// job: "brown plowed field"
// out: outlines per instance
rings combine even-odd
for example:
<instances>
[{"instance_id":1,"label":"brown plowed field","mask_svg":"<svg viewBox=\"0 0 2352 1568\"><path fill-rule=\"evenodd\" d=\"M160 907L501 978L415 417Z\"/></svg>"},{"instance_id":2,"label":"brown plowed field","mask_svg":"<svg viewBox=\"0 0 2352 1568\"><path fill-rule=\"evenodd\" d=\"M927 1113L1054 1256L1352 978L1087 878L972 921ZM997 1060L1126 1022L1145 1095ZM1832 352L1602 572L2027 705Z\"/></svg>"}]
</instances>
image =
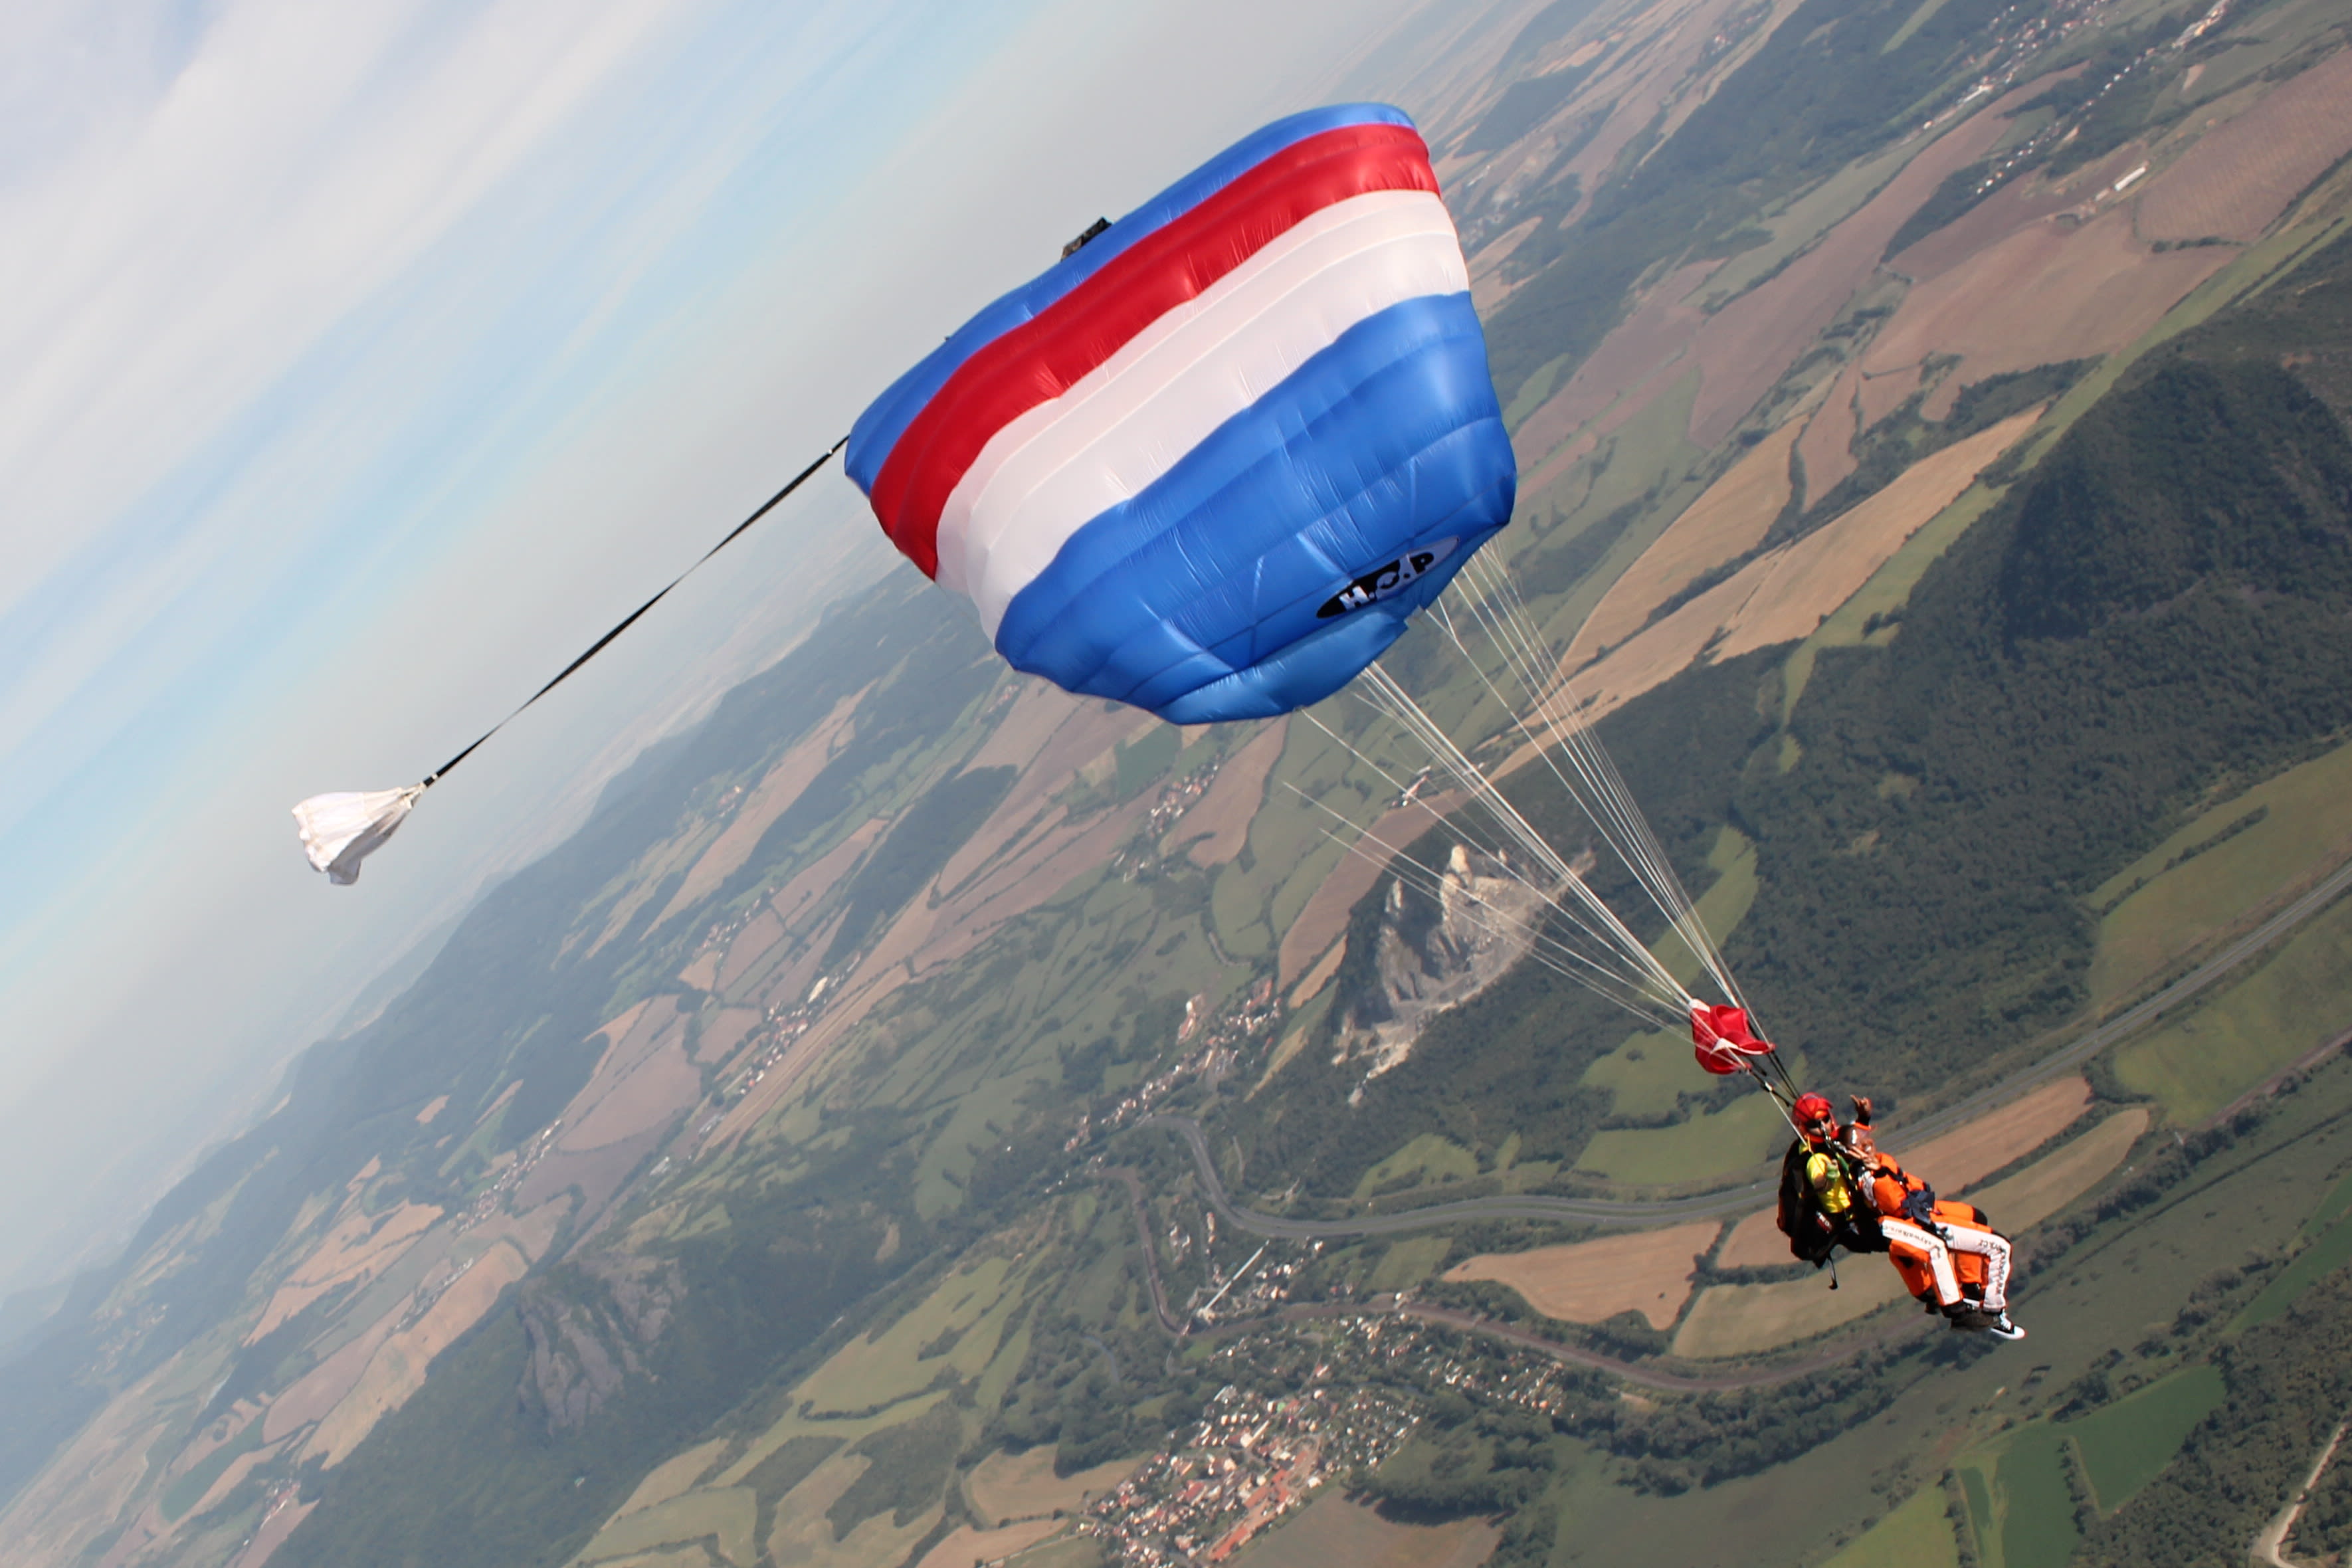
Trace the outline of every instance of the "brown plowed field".
<instances>
[{"instance_id":1,"label":"brown plowed field","mask_svg":"<svg viewBox=\"0 0 2352 1568\"><path fill-rule=\"evenodd\" d=\"M749 1000L761 1009L789 1007L803 1002L816 978L818 968L846 913L837 911L800 940L802 946L790 959L763 973L760 992Z\"/></svg>"},{"instance_id":2,"label":"brown plowed field","mask_svg":"<svg viewBox=\"0 0 2352 1568\"><path fill-rule=\"evenodd\" d=\"M1512 437L1521 466L1533 467L1612 407L1639 401L1654 378L1686 353L1706 320L1690 298L1720 263L1706 262L1684 267L1659 282L1643 296L1628 319L1610 333L1561 387L1523 421Z\"/></svg>"},{"instance_id":3,"label":"brown plowed field","mask_svg":"<svg viewBox=\"0 0 2352 1568\"><path fill-rule=\"evenodd\" d=\"M1973 115L1924 148L1870 200L1773 278L1731 302L1707 321L1695 350L1706 375L1692 413L1690 429L1693 439L1709 449L1720 442L1874 273L1886 243L1948 174L1979 157L2009 125L2001 113L2031 88L2018 89Z\"/></svg>"},{"instance_id":4,"label":"brown plowed field","mask_svg":"<svg viewBox=\"0 0 2352 1568\"><path fill-rule=\"evenodd\" d=\"M1003 765L1025 767L1039 754L1055 732L1083 704L1082 700L1039 679L1027 680L1019 687L1006 712L966 765L968 770Z\"/></svg>"},{"instance_id":5,"label":"brown plowed field","mask_svg":"<svg viewBox=\"0 0 2352 1568\"><path fill-rule=\"evenodd\" d=\"M722 1062L760 1021L761 1015L758 1009L746 1007L727 1007L707 1019L697 1040L694 1057L698 1063Z\"/></svg>"},{"instance_id":6,"label":"brown plowed field","mask_svg":"<svg viewBox=\"0 0 2352 1568\"><path fill-rule=\"evenodd\" d=\"M921 1558L916 1568L980 1568L983 1564L998 1563L1067 1526L1066 1521L1050 1518L1025 1521L990 1531L977 1531L968 1525L959 1526Z\"/></svg>"},{"instance_id":7,"label":"brown plowed field","mask_svg":"<svg viewBox=\"0 0 2352 1568\"><path fill-rule=\"evenodd\" d=\"M878 817L867 820L835 847L786 882L770 900L770 906L786 931L799 931L809 908L841 881L859 857L881 836L888 821Z\"/></svg>"},{"instance_id":8,"label":"brown plowed field","mask_svg":"<svg viewBox=\"0 0 2352 1568\"><path fill-rule=\"evenodd\" d=\"M1596 1324L1627 1310L1641 1312L1654 1329L1672 1327L1689 1295L1697 1258L1705 1254L1721 1229L1718 1221L1706 1220L1665 1228L1510 1254L1481 1254L1458 1264L1443 1277L1449 1281L1491 1280L1514 1289L1543 1315L1563 1321Z\"/></svg>"},{"instance_id":9,"label":"brown plowed field","mask_svg":"<svg viewBox=\"0 0 2352 1568\"><path fill-rule=\"evenodd\" d=\"M516 1248L501 1244L477 1258L412 1326L383 1340L350 1391L321 1421L305 1446L305 1456L323 1456L330 1467L344 1458L383 1416L400 1407L421 1387L431 1360L487 1314L504 1289L527 1273L528 1264Z\"/></svg>"},{"instance_id":10,"label":"brown plowed field","mask_svg":"<svg viewBox=\"0 0 2352 1568\"><path fill-rule=\"evenodd\" d=\"M1803 467L1807 500L1818 499L1851 473L1857 464L1851 446L1860 428L1854 401L1862 381L1859 364L1849 364L1836 378L1818 412L1805 426L1796 449Z\"/></svg>"},{"instance_id":11,"label":"brown plowed field","mask_svg":"<svg viewBox=\"0 0 2352 1568\"><path fill-rule=\"evenodd\" d=\"M1717 1268L1727 1268L1777 1267L1792 1261L1786 1238L1778 1228L1776 1209L1765 1209L1747 1216L1734 1226L1717 1256Z\"/></svg>"},{"instance_id":12,"label":"brown plowed field","mask_svg":"<svg viewBox=\"0 0 2352 1568\"><path fill-rule=\"evenodd\" d=\"M1572 668L1591 658L1599 649L1620 643L1640 628L1655 606L1710 570L1754 548L1790 498L1789 458L1800 427L1793 420L1767 437L1691 504L1611 587L1576 633L1565 659Z\"/></svg>"},{"instance_id":13,"label":"brown plowed field","mask_svg":"<svg viewBox=\"0 0 2352 1568\"><path fill-rule=\"evenodd\" d=\"M1987 1175L2020 1159L2079 1120L2091 1102L2091 1089L2085 1079L2074 1076L2055 1080L1970 1122L1915 1147L1891 1136L1885 1146L1906 1169L1941 1192L1957 1194L1964 1192Z\"/></svg>"},{"instance_id":14,"label":"brown plowed field","mask_svg":"<svg viewBox=\"0 0 2352 1568\"><path fill-rule=\"evenodd\" d=\"M663 1033L657 1045L590 1098L595 1083L567 1107L559 1147L566 1153L583 1152L621 1142L658 1127L701 1098L701 1077L684 1051L684 1026L682 1019Z\"/></svg>"},{"instance_id":15,"label":"brown plowed field","mask_svg":"<svg viewBox=\"0 0 2352 1568\"><path fill-rule=\"evenodd\" d=\"M1810 635L1826 615L1859 589L1909 536L1964 491L1979 471L2023 434L2041 416L2036 408L1930 455L1849 512L1795 543L1767 555L1640 632L1590 668L1575 673L1571 696L1589 722L1664 682L1704 656L1725 658ZM1533 757L1532 749L1523 747L1501 771L1507 773Z\"/></svg>"},{"instance_id":16,"label":"brown plowed field","mask_svg":"<svg viewBox=\"0 0 2352 1568\"><path fill-rule=\"evenodd\" d=\"M1857 387L1857 428L1865 430L1877 424L1919 388L1922 377L1919 364L1912 364L1862 375ZM1829 486L1823 485L1813 495L1824 493Z\"/></svg>"},{"instance_id":17,"label":"brown plowed field","mask_svg":"<svg viewBox=\"0 0 2352 1568\"><path fill-rule=\"evenodd\" d=\"M231 1568L260 1568L319 1505L320 1500L290 1502L268 1517L256 1531L241 1554L231 1563Z\"/></svg>"},{"instance_id":18,"label":"brown plowed field","mask_svg":"<svg viewBox=\"0 0 2352 1568\"><path fill-rule=\"evenodd\" d=\"M1234 859L1246 842L1248 828L1264 798L1266 778L1280 756L1286 739L1287 718L1274 721L1225 762L1202 799L1186 813L1177 833L1176 844L1189 843L1188 858L1205 869Z\"/></svg>"},{"instance_id":19,"label":"brown plowed field","mask_svg":"<svg viewBox=\"0 0 2352 1568\"><path fill-rule=\"evenodd\" d=\"M659 1129L653 1129L619 1142L580 1152L560 1151L549 1153L518 1185L513 1201L519 1207L536 1209L576 1187L581 1194L578 1216L583 1222L602 1209L641 1160L657 1144Z\"/></svg>"},{"instance_id":20,"label":"brown plowed field","mask_svg":"<svg viewBox=\"0 0 2352 1568\"><path fill-rule=\"evenodd\" d=\"M1891 268L1917 283L1937 277L1962 264L2020 230L2041 224L2091 199L2144 158L2144 153L2136 146L2125 149L2053 184L2029 174L2011 181L1950 223L1923 237L1888 260Z\"/></svg>"},{"instance_id":21,"label":"brown plowed field","mask_svg":"<svg viewBox=\"0 0 2352 1568\"><path fill-rule=\"evenodd\" d=\"M2047 1157L1971 1196L2004 1231L2014 1232L2042 1222L2111 1173L2149 1125L2152 1112L2143 1105L2118 1111Z\"/></svg>"},{"instance_id":22,"label":"brown plowed field","mask_svg":"<svg viewBox=\"0 0 2352 1568\"><path fill-rule=\"evenodd\" d=\"M380 1216L355 1212L345 1215L309 1255L289 1273L245 1342L248 1346L340 1284L377 1275L408 1250L444 1212L436 1206L405 1203Z\"/></svg>"},{"instance_id":23,"label":"brown plowed field","mask_svg":"<svg viewBox=\"0 0 2352 1568\"><path fill-rule=\"evenodd\" d=\"M1966 490L1978 473L2023 435L2042 416L2038 406L1920 459L1878 492L1836 520L1749 570L1762 568L1753 592L1727 624L1718 656L1723 658L1811 635L1823 616L1859 589L1902 543Z\"/></svg>"},{"instance_id":24,"label":"brown plowed field","mask_svg":"<svg viewBox=\"0 0 2352 1568\"><path fill-rule=\"evenodd\" d=\"M2145 238L2181 240L2213 237L2242 241L2254 239L2296 195L2352 150L2352 51L2342 51L2274 89L2256 105L2209 132L2168 170L2152 179L2138 199L2138 230Z\"/></svg>"},{"instance_id":25,"label":"brown plowed field","mask_svg":"<svg viewBox=\"0 0 2352 1568\"><path fill-rule=\"evenodd\" d=\"M398 1316L396 1309L318 1363L272 1402L264 1418L264 1441L275 1442L310 1424L323 1420L353 1388L377 1349L388 1336Z\"/></svg>"},{"instance_id":26,"label":"brown plowed field","mask_svg":"<svg viewBox=\"0 0 2352 1568\"><path fill-rule=\"evenodd\" d=\"M1025 759L1008 748L992 765L1015 765L1024 768L1005 799L942 869L934 886L961 891L963 882L998 858L1016 848L1024 859L1034 850L1030 837L1038 832L1040 818L1057 810L1047 805L1084 768L1120 742L1160 722L1154 717L1124 708L1110 710L1097 700L1079 701L1049 687L1055 701L1040 698L1034 722L1017 708L1000 731L1001 736L1021 720ZM1043 720L1057 711L1061 718L1049 731L1043 728ZM971 765L979 766L991 751L985 746Z\"/></svg>"},{"instance_id":27,"label":"brown plowed field","mask_svg":"<svg viewBox=\"0 0 2352 1568\"><path fill-rule=\"evenodd\" d=\"M729 945L724 961L719 964L715 989L722 995L730 994L737 983L749 973L785 935L785 924L772 908L763 908L744 925Z\"/></svg>"},{"instance_id":28,"label":"brown plowed field","mask_svg":"<svg viewBox=\"0 0 2352 1568\"><path fill-rule=\"evenodd\" d=\"M1590 668L1576 673L1572 696L1586 721L1594 721L1696 661L1755 588L1760 570L1769 563L1760 560L1643 629ZM1511 772L1536 755L1531 748L1521 748L1503 771Z\"/></svg>"},{"instance_id":29,"label":"brown plowed field","mask_svg":"<svg viewBox=\"0 0 2352 1568\"><path fill-rule=\"evenodd\" d=\"M1294 1011L1311 1000L1333 976L1345 957L1346 944L1344 940L1334 943L1309 969L1289 994L1288 1005Z\"/></svg>"},{"instance_id":30,"label":"brown plowed field","mask_svg":"<svg viewBox=\"0 0 2352 1568\"><path fill-rule=\"evenodd\" d=\"M656 925L708 897L746 861L770 826L788 808L824 766L866 692L865 689L842 699L805 738L790 749L748 795L727 827L701 855L657 920Z\"/></svg>"},{"instance_id":31,"label":"brown plowed field","mask_svg":"<svg viewBox=\"0 0 2352 1568\"><path fill-rule=\"evenodd\" d=\"M677 1002L675 996L662 995L636 1004L598 1031L609 1043L606 1050L588 1081L567 1107L567 1116L593 1105L656 1047L662 1037L681 1024Z\"/></svg>"},{"instance_id":32,"label":"brown plowed field","mask_svg":"<svg viewBox=\"0 0 2352 1568\"><path fill-rule=\"evenodd\" d=\"M1947 377L1924 407L1928 418L1941 418L1962 384L2043 363L2105 354L2130 342L2153 325L2176 301L2231 258L2228 247L2200 247L2154 254L2133 236L2129 208L2118 205L2089 222L2072 226L2063 218L2038 223L2011 234L1971 260L1916 287L1864 357L1870 371L1920 363L1929 353L1958 354L1965 363Z\"/></svg>"}]
</instances>

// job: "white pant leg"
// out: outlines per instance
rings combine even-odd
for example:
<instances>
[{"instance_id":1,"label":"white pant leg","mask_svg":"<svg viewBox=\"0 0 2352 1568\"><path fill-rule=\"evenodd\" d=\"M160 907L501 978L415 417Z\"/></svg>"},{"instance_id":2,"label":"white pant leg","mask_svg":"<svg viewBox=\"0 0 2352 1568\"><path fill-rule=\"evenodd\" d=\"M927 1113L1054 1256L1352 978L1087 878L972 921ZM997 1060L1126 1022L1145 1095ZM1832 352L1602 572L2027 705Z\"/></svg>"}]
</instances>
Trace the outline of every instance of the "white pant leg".
<instances>
[{"instance_id":1,"label":"white pant leg","mask_svg":"<svg viewBox=\"0 0 2352 1568\"><path fill-rule=\"evenodd\" d=\"M1962 1300L1949 1248L1937 1234L1905 1219L1881 1218L1881 1231L1888 1241L1922 1254L1929 1266L1940 1306L1949 1306Z\"/></svg>"},{"instance_id":2,"label":"white pant leg","mask_svg":"<svg viewBox=\"0 0 2352 1568\"><path fill-rule=\"evenodd\" d=\"M2011 1268L2011 1245L2007 1238L1989 1231L1956 1226L1948 1227L1948 1245L1952 1251L1977 1254L1984 1258L1986 1273L1982 1303L1987 1311L1999 1312L2006 1310L2006 1288Z\"/></svg>"}]
</instances>

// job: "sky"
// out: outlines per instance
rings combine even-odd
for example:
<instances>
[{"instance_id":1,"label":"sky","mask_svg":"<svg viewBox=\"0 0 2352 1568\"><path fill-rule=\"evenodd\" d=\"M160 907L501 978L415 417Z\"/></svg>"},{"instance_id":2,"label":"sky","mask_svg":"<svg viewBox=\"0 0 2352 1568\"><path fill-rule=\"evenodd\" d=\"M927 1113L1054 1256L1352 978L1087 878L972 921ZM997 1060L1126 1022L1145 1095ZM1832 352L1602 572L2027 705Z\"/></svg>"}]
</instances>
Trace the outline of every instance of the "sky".
<instances>
[{"instance_id":1,"label":"sky","mask_svg":"<svg viewBox=\"0 0 2352 1568\"><path fill-rule=\"evenodd\" d=\"M790 647L833 596L898 570L848 482L829 471L434 791L354 888L333 889L301 859L288 807L309 794L412 783L481 732L845 431L863 404L974 308L1044 267L1095 216L1115 216L1262 121L1331 99L1351 60L1423 0L11 0L0 84L0 1291L49 1282L119 1239L197 1152L268 1110L281 1069L391 963L436 941L483 888L568 833L612 772Z\"/></svg>"}]
</instances>

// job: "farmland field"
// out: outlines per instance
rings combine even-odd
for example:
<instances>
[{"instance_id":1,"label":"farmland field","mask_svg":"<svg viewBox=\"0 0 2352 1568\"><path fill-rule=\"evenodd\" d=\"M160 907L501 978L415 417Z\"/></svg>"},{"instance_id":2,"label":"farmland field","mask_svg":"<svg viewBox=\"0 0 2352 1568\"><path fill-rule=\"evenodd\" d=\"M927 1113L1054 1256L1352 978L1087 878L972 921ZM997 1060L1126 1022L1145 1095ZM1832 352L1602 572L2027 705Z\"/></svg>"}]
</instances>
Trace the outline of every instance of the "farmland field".
<instances>
[{"instance_id":1,"label":"farmland field","mask_svg":"<svg viewBox=\"0 0 2352 1568\"><path fill-rule=\"evenodd\" d=\"M1295 1519L1253 1542L1233 1560L1237 1568L1328 1568L1331 1563L1346 1563L1350 1568L1475 1568L1491 1551L1498 1532L1485 1521L1466 1520L1437 1525L1394 1522L1328 1489Z\"/></svg>"},{"instance_id":2,"label":"farmland field","mask_svg":"<svg viewBox=\"0 0 2352 1568\"><path fill-rule=\"evenodd\" d=\"M1446 1280L1489 1280L1509 1286L1544 1316L1565 1321L1598 1323L1626 1310L1641 1312L1654 1329L1671 1328L1688 1296L1696 1257L1705 1252L1719 1230L1717 1222L1708 1220L1666 1228L1508 1254L1480 1254L1446 1271Z\"/></svg>"},{"instance_id":3,"label":"farmland field","mask_svg":"<svg viewBox=\"0 0 2352 1568\"><path fill-rule=\"evenodd\" d=\"M965 1375L976 1374L990 1358L1017 1293L1008 1288L1009 1261L1002 1257L986 1258L970 1270L949 1275L923 1302L876 1336L856 1340L803 1383L798 1393L819 1412L864 1410L916 1394L946 1364ZM952 1333L956 1336L950 1348L935 1359L919 1359L919 1350Z\"/></svg>"},{"instance_id":4,"label":"farmland field","mask_svg":"<svg viewBox=\"0 0 2352 1568\"><path fill-rule=\"evenodd\" d=\"M2276 894L2352 851L2352 746L2347 744L2232 796L2198 816L2093 892L2089 902L2104 913L2090 979L2095 1005L2117 1002L2198 944L2245 918Z\"/></svg>"},{"instance_id":5,"label":"farmland field","mask_svg":"<svg viewBox=\"0 0 2352 1568\"><path fill-rule=\"evenodd\" d=\"M1443 1260L1449 1245L1445 1236L1411 1237L1389 1245L1367 1281L1367 1288L1375 1291L1402 1290L1426 1278Z\"/></svg>"},{"instance_id":6,"label":"farmland field","mask_svg":"<svg viewBox=\"0 0 2352 1568\"><path fill-rule=\"evenodd\" d=\"M1799 1279L1765 1284L1709 1287L1693 1302L1673 1342L1674 1354L1698 1361L1754 1354L1828 1332L1906 1297L1900 1278L1885 1259L1872 1257L1840 1259L1838 1289L1832 1291L1827 1270Z\"/></svg>"},{"instance_id":7,"label":"farmland field","mask_svg":"<svg viewBox=\"0 0 2352 1568\"><path fill-rule=\"evenodd\" d=\"M2232 1326L2242 1329L2254 1327L2284 1314L2305 1289L2352 1261L2352 1219L2339 1219L2319 1234L2250 1302Z\"/></svg>"},{"instance_id":8,"label":"farmland field","mask_svg":"<svg viewBox=\"0 0 2352 1568\"><path fill-rule=\"evenodd\" d=\"M2185 1368L2060 1428L2074 1444L2101 1510L2112 1512L2157 1476L2173 1457L2196 1424L2222 1401L2224 1391L2221 1373L2209 1363Z\"/></svg>"},{"instance_id":9,"label":"farmland field","mask_svg":"<svg viewBox=\"0 0 2352 1568\"><path fill-rule=\"evenodd\" d=\"M1088 1499L1113 1487L1136 1466L1133 1458L1116 1460L1065 1477L1055 1475L1055 1450L1048 1444L1017 1454L994 1453L975 1467L966 1480L967 1497L983 1522L994 1526L1076 1510Z\"/></svg>"},{"instance_id":10,"label":"farmland field","mask_svg":"<svg viewBox=\"0 0 2352 1568\"><path fill-rule=\"evenodd\" d=\"M1824 1568L1959 1568L1959 1557L1942 1488L1932 1486L1922 1489L1830 1560Z\"/></svg>"},{"instance_id":11,"label":"farmland field","mask_svg":"<svg viewBox=\"0 0 2352 1568\"><path fill-rule=\"evenodd\" d=\"M2194 1123L2214 1114L2243 1092L2295 1062L2342 1031L2352 997L2352 900L2346 900L2313 919L2255 969L2179 1020L2122 1048L2116 1058L2117 1076L2128 1088L2155 1097L2175 1122Z\"/></svg>"},{"instance_id":12,"label":"farmland field","mask_svg":"<svg viewBox=\"0 0 2352 1568\"><path fill-rule=\"evenodd\" d=\"M1597 1133L1578 1158L1576 1169L1627 1184L1668 1185L1723 1175L1759 1164L1775 1152L1787 1128L1774 1103L1757 1093L1737 1101L1723 1110L1702 1114L1664 1129L1611 1129Z\"/></svg>"},{"instance_id":13,"label":"farmland field","mask_svg":"<svg viewBox=\"0 0 2352 1568\"><path fill-rule=\"evenodd\" d=\"M2001 1453L1993 1477L1999 1510L2002 1568L2063 1568L2079 1538L2065 1468L2068 1462L2063 1436L2047 1422L2020 1427Z\"/></svg>"},{"instance_id":14,"label":"farmland field","mask_svg":"<svg viewBox=\"0 0 2352 1568\"><path fill-rule=\"evenodd\" d=\"M1479 1168L1476 1155L1434 1132L1421 1135L1367 1171L1352 1194L1359 1200L1403 1185L1428 1185L1475 1176Z\"/></svg>"}]
</instances>

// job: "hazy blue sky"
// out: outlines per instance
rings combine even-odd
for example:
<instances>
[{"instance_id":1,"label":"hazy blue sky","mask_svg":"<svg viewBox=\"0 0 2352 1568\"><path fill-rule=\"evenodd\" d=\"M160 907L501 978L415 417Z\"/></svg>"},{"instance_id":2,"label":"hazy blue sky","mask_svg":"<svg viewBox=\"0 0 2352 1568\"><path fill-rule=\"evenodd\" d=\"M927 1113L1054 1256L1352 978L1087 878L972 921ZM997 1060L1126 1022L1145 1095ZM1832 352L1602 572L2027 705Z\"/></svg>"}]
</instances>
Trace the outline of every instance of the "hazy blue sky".
<instances>
[{"instance_id":1,"label":"hazy blue sky","mask_svg":"<svg viewBox=\"0 0 2352 1568\"><path fill-rule=\"evenodd\" d=\"M481 731L840 433L866 399L972 307L1036 269L1097 213L1114 215L1258 121L1328 98L1349 57L1417 0L12 0L0 88L0 1289L51 1276L93 1235L115 1234L195 1148L264 1108L277 1072L385 962L569 826L615 765L787 647L825 596L892 567L847 482L828 477L432 795L354 889L332 889L300 860L287 807L312 792L409 783Z\"/></svg>"}]
</instances>

